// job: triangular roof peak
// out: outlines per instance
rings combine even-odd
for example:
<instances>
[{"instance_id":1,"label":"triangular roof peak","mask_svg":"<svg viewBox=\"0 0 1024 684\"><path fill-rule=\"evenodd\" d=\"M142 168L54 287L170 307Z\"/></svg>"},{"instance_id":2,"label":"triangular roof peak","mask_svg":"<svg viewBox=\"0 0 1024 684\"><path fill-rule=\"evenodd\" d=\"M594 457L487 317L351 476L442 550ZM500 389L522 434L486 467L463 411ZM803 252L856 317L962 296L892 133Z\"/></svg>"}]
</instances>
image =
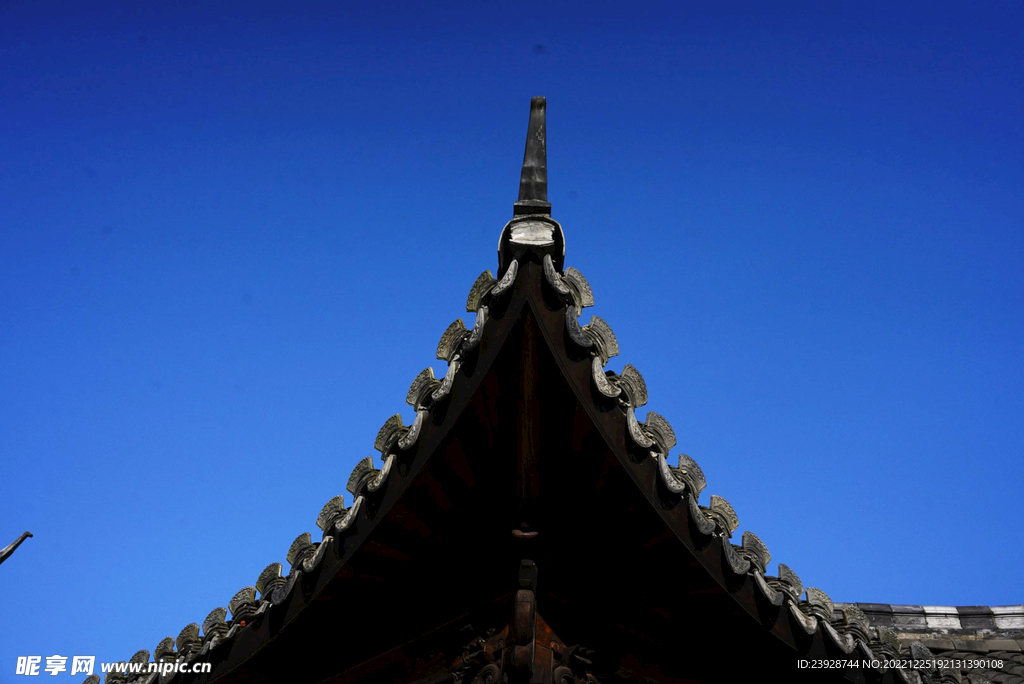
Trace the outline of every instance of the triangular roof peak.
<instances>
[{"instance_id":1,"label":"triangular roof peak","mask_svg":"<svg viewBox=\"0 0 1024 684\"><path fill-rule=\"evenodd\" d=\"M460 317L444 331L436 355L448 365L443 377L426 367L414 380L405 398L416 414L410 426L396 414L386 421L375 439L381 466L368 457L356 466L347 482L352 501L339 494L327 502L316 521L323 537L299 534L287 552L288 571L275 561L223 606L157 645L152 659L166 668L183 662L187 669L165 670L159 684L260 684L284 681L307 684L462 682L561 683L648 681L660 684L752 679L780 673L790 681L821 681L820 672L793 668L796 661L859 663L833 672L828 681L896 683L930 681L936 661L924 646L902 644L889 627L872 624L858 606L837 607L820 589L809 587L784 563L771 575L766 544L748 530L732 543L740 521L731 505L719 495L699 500L707 483L697 463L684 453L668 463L677 441L668 420L653 412L637 417L649 398L642 375L629 363L618 373L605 367L620 350L610 326L595 315L585 325L579 316L595 299L580 271L563 267L564 242L560 225L545 211L544 98L533 98L519 206L538 210L518 212L501 233L498 279L487 270L474 282L465 307L477 317L469 330ZM108 683L153 684L156 676L113 677ZM1017 612L990 610L992 625L1017 619ZM917 672L882 665L914 661ZM138 651L131 662L147 663L149 651Z\"/></svg>"}]
</instances>

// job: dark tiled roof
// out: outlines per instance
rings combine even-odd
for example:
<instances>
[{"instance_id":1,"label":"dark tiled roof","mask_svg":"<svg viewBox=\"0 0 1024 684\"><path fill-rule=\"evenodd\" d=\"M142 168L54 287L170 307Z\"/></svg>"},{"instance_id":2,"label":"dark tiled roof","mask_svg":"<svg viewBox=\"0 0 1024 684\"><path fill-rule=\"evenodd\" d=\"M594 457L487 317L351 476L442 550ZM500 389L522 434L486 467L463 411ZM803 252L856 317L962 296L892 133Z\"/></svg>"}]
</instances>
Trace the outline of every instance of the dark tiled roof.
<instances>
[{"instance_id":1,"label":"dark tiled roof","mask_svg":"<svg viewBox=\"0 0 1024 684\"><path fill-rule=\"evenodd\" d=\"M897 605L870 603L836 603L836 611L853 606L861 610L868 618L872 626L892 628L897 634L909 636L922 635L948 635L970 639L976 639L997 634L1007 637L1024 638L1024 605L991 607L987 606L945 606Z\"/></svg>"},{"instance_id":2,"label":"dark tiled roof","mask_svg":"<svg viewBox=\"0 0 1024 684\"><path fill-rule=\"evenodd\" d=\"M1024 605L1008 606L937 606L860 603L853 604L837 603L834 607L834 618L839 619L846 610L857 609L863 613L872 627L892 630L899 640L902 655L912 655L913 644L919 644L930 651L936 659L985 663L985 667L961 668L961 674L973 673L993 682L1024 684Z\"/></svg>"},{"instance_id":3,"label":"dark tiled roof","mask_svg":"<svg viewBox=\"0 0 1024 684\"><path fill-rule=\"evenodd\" d=\"M737 575L749 575L765 600L784 609L808 635L820 630L827 639L854 658L890 658L909 648L901 637L909 627L951 627L973 624L994 634L1007 628L1024 626L1024 609L939 609L934 607L833 604L821 589L808 588L788 566L779 563L776 576L767 575L771 555L765 544L752 532L744 532L738 545L729 542L740 521L726 499L713 494L704 506L698 501L707 483L699 466L691 457L679 453L675 465L669 465L668 454L677 442L669 422L653 411L641 423L635 411L647 403L647 387L640 373L628 363L620 374L603 369L609 358L618 354L618 345L610 326L595 315L585 326L578 321L579 310L593 303L593 295L584 277L574 268L558 274L549 258L543 263L547 285L564 300L566 330L575 344L591 351L593 388L605 396L618 398L625 410L622 415L630 438L658 462L663 486L686 503L700 534L719 539L728 568ZM299 535L287 551L288 573L284 575L282 563L271 563L252 585L236 593L224 607L214 608L201 624L188 624L173 641L169 636L156 647L154 661L204 661L211 650L227 648L240 632L273 611L291 594L301 575L319 572L329 546L346 534L367 499L375 496L401 454L415 443L421 426L434 406L444 401L459 378L458 369L485 336L488 306L508 292L519 270L515 260L500 282L487 271L476 280L468 298L469 308L475 307L476 321L470 329L457 320L443 333L436 356L449 364L442 381L428 367L414 379L406 398L417 414L412 426L405 426L398 413L385 421L374 442L384 464L378 469L369 457L356 464L347 484L353 500L347 507L343 496L334 497L324 505L316 521L324 534L316 543L308 532ZM157 675L125 676L109 675L106 682L157 682ZM1000 646L998 653L1015 651L1019 657L1022 642L992 642L989 647ZM149 662L149 651L138 651L131 661ZM949 641L948 647L935 654L963 650L960 644ZM916 681L910 670L899 677L905 681Z\"/></svg>"},{"instance_id":4,"label":"dark tiled roof","mask_svg":"<svg viewBox=\"0 0 1024 684\"><path fill-rule=\"evenodd\" d=\"M641 423L636 413L648 400L646 384L634 366L626 364L620 374L604 368L620 349L610 326L596 315L583 325L579 319L581 311L595 303L591 288L579 270L561 268L561 254L530 252L538 225L554 234L558 247L562 244L561 227L548 216L528 213L513 219L502 232L500 279L486 271L472 284L466 308L477 316L469 329L459 318L445 330L437 347L437 358L448 364L440 380L429 367L415 377L405 399L415 410L414 422L407 427L398 413L387 419L374 440L383 464L378 468L369 457L357 464L346 485L353 499L347 507L343 496L336 496L325 504L315 522L322 531L321 541L315 543L309 533L300 534L287 551L288 573L279 562L271 563L254 582L233 595L225 607L214 608L201 624L189 623L175 639L164 638L154 651L155 662L202 662L231 652L241 634L275 615L304 606L295 588L305 576L306 585L318 585L320 578L333 576L346 561L341 549L347 535L369 535L358 527L362 509L380 497L398 462L417 447L421 432L463 379L460 366L473 360L494 327L487 322L493 306L506 305L519 277L542 278L547 297L559 303L567 340L576 355L590 356L590 381L595 396L619 403L618 417L628 438L657 470L656 489L688 511L692 534L720 555L723 571L753 585L761 603L775 607L792 632L820 636L830 647L857 659L886 660L929 645L930 639L911 645L903 638L910 627L991 630L988 654L1006 654L1007 669L992 672L991 681L1023 681L1017 674L1023 642L1003 639L1005 629L1020 629L1024 618L1019 606L1012 609L953 609L951 614L932 611L931 607L834 604L820 588L807 588L793 570L780 563L776 575L767 575L771 555L766 545L752 532L743 532L738 545L730 542L740 523L730 503L716 494L699 503L707 482L698 464L686 454L678 453L675 465L669 465L669 453L676 445L676 437L667 419L650 411ZM960 673L907 669L888 672L886 681L923 682L984 680L962 678ZM193 680L183 674L107 675L108 684L184 682ZM951 641L935 653L967 653L960 642ZM131 662L150 662L149 651L138 651ZM537 263L521 262L513 255L526 253ZM516 230L528 238L516 246Z\"/></svg>"}]
</instances>

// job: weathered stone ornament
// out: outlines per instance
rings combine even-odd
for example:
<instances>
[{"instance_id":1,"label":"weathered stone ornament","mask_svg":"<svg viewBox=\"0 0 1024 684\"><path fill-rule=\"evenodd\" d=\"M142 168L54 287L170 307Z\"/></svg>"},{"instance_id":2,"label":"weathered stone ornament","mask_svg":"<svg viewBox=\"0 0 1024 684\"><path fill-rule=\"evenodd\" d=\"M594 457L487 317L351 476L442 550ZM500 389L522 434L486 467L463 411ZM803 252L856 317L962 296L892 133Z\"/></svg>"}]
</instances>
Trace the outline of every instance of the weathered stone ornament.
<instances>
[{"instance_id":1,"label":"weathered stone ornament","mask_svg":"<svg viewBox=\"0 0 1024 684\"><path fill-rule=\"evenodd\" d=\"M437 347L436 358L440 360L450 361L454 359L458 353L464 340L468 333L464 323L461 319L457 319L447 327L442 336Z\"/></svg>"},{"instance_id":2,"label":"weathered stone ornament","mask_svg":"<svg viewBox=\"0 0 1024 684\"><path fill-rule=\"evenodd\" d=\"M317 518L316 523L318 527L326 534L330 533L335 523L343 517L348 512L344 505L344 495L337 495L331 499L325 504Z\"/></svg>"},{"instance_id":3,"label":"weathered stone ornament","mask_svg":"<svg viewBox=\"0 0 1024 684\"><path fill-rule=\"evenodd\" d=\"M232 622L240 624L251 619L256 614L257 608L255 597L256 591L255 587L250 586L242 589L236 593L228 603L228 608L232 618Z\"/></svg>"},{"instance_id":4,"label":"weathered stone ornament","mask_svg":"<svg viewBox=\"0 0 1024 684\"><path fill-rule=\"evenodd\" d=\"M804 590L802 582L796 574L785 564L778 564L778 577L765 577L766 583L773 589L785 595L794 604L798 602Z\"/></svg>"},{"instance_id":5,"label":"weathered stone ornament","mask_svg":"<svg viewBox=\"0 0 1024 684\"><path fill-rule=\"evenodd\" d=\"M222 607L217 607L204 619L203 624L204 645L208 643L213 646L227 634L229 627L225 621L227 614L227 610Z\"/></svg>"},{"instance_id":6,"label":"weathered stone ornament","mask_svg":"<svg viewBox=\"0 0 1024 684\"><path fill-rule=\"evenodd\" d=\"M662 416L652 411L647 414L645 422L645 432L651 436L655 442L658 450L662 453L666 453L676 446L676 437L674 431L668 421Z\"/></svg>"},{"instance_id":7,"label":"weathered stone ornament","mask_svg":"<svg viewBox=\"0 0 1024 684\"><path fill-rule=\"evenodd\" d=\"M485 298L490 292L497 282L490 270L485 270L476 280L473 285L467 298L466 311L471 313L476 311L482 304Z\"/></svg>"},{"instance_id":8,"label":"weathered stone ornament","mask_svg":"<svg viewBox=\"0 0 1024 684\"><path fill-rule=\"evenodd\" d=\"M394 414L387 419L378 432L374 442L374 448L384 456L388 454L393 446L409 429L403 425L402 419L400 414ZM368 465L372 469L372 458ZM357 494L350 488L353 494Z\"/></svg>"},{"instance_id":9,"label":"weathered stone ornament","mask_svg":"<svg viewBox=\"0 0 1024 684\"><path fill-rule=\"evenodd\" d=\"M673 471L673 476L685 483L692 493L696 499L706 487L706 480L703 472L698 465L691 457L683 453L679 453L677 459L677 466Z\"/></svg>"},{"instance_id":10,"label":"weathered stone ornament","mask_svg":"<svg viewBox=\"0 0 1024 684\"><path fill-rule=\"evenodd\" d=\"M808 614L826 622L832 621L833 615L833 603L826 593L820 589L813 587L808 587L806 590L807 601L801 603L801 608Z\"/></svg>"},{"instance_id":11,"label":"weathered stone ornament","mask_svg":"<svg viewBox=\"0 0 1024 684\"><path fill-rule=\"evenodd\" d=\"M174 649L175 643L173 638L169 636L160 641L154 651L153 657L155 662L174 662L177 658L177 654Z\"/></svg>"},{"instance_id":12,"label":"weathered stone ornament","mask_svg":"<svg viewBox=\"0 0 1024 684\"><path fill-rule=\"evenodd\" d=\"M756 570L758 575L763 576L771 559L771 554L761 539L751 532L745 531L742 536L742 545L739 553L750 562Z\"/></svg>"},{"instance_id":13,"label":"weathered stone ornament","mask_svg":"<svg viewBox=\"0 0 1024 684\"><path fill-rule=\"evenodd\" d=\"M267 566L260 574L255 585L256 590L259 592L261 600L274 601L274 595L278 590L286 585L287 581L281 574L282 568L282 563L276 562Z\"/></svg>"},{"instance_id":14,"label":"weathered stone ornament","mask_svg":"<svg viewBox=\"0 0 1024 684\"><path fill-rule=\"evenodd\" d=\"M373 460L371 456L367 456L356 464L349 478L346 488L353 496L359 496L364 488L376 475L378 471L373 466ZM397 432L395 436L397 439Z\"/></svg>"},{"instance_id":15,"label":"weathered stone ornament","mask_svg":"<svg viewBox=\"0 0 1024 684\"><path fill-rule=\"evenodd\" d=\"M202 641L199 636L200 628L197 623L190 623L183 628L179 634L176 641L177 652L183 657L187 658L199 652L202 645Z\"/></svg>"},{"instance_id":16,"label":"weathered stone ornament","mask_svg":"<svg viewBox=\"0 0 1024 684\"><path fill-rule=\"evenodd\" d=\"M738 527L739 523L738 517L733 508L726 499L717 495L712 495L710 499L710 504L709 508L700 507L701 509L715 524L718 534L724 538L729 538Z\"/></svg>"},{"instance_id":17,"label":"weathered stone ornament","mask_svg":"<svg viewBox=\"0 0 1024 684\"><path fill-rule=\"evenodd\" d=\"M638 370L632 364L626 364L619 378L619 384L625 393L628 404L636 408L646 405L648 401L648 397L646 384Z\"/></svg>"},{"instance_id":18,"label":"weathered stone ornament","mask_svg":"<svg viewBox=\"0 0 1024 684\"><path fill-rule=\"evenodd\" d=\"M310 534L306 532L299 535L292 543L287 554L286 558L291 566L293 572L297 569L301 569L303 562L315 555L318 544L314 544L311 540Z\"/></svg>"}]
</instances>

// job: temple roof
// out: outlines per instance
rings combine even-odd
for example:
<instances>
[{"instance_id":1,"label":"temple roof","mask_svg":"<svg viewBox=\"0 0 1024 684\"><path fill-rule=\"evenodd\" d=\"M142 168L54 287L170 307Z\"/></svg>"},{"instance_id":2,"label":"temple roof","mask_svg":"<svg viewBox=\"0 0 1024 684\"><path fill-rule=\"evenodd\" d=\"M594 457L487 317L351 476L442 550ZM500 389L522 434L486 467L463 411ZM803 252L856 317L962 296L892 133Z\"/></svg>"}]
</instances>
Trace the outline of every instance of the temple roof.
<instances>
[{"instance_id":1,"label":"temple roof","mask_svg":"<svg viewBox=\"0 0 1024 684\"><path fill-rule=\"evenodd\" d=\"M316 518L319 540L304 531L287 550L288 571L276 561L222 606L156 645L153 662L212 662L210 674L110 675L107 682L213 682L402 680L459 681L471 653L483 663L504 647L500 630L472 640L479 648L450 656L466 628L501 627L512 597L532 591L551 657L580 681L714 681L782 667L796 681L820 681L818 674L795 669L797 659L850 659L880 663L830 673L834 681L984 681L1018 681L1023 616L1019 608L951 609L946 628L980 630L957 641L910 629L910 614L923 617L925 627L938 626L938 613L926 607L837 604L782 563L772 569L768 546L750 530L738 535L739 518L725 497L704 494L707 482L697 462L676 449L676 436L668 420L654 412L638 415L649 399L643 376L628 362L619 373L607 368L620 349L610 326L599 317L580 318L596 299L580 270L564 267L565 238L547 200L545 100L533 98L518 202L500 237L497 277L485 270L470 287L465 309L476 316L470 326L458 318L442 332L435 356L446 365L442 374L427 367L413 379L405 399L416 415L408 426L397 412L385 421L374 442L380 461L368 457L354 467L343 494L328 500ZM968 652L969 641L1010 663L1004 668L931 668L928 655ZM529 554L542 576L514 584L512 564ZM919 666L887 667L883 662L911 654ZM696 662L678 656L681 644L708 657ZM566 637L595 651L592 656L559 640ZM139 650L132 662L150 662L150 652ZM743 656L743 662L725 662L730 654Z\"/></svg>"},{"instance_id":2,"label":"temple roof","mask_svg":"<svg viewBox=\"0 0 1024 684\"><path fill-rule=\"evenodd\" d=\"M913 644L917 643L931 651L937 659L982 661L988 665L972 669L989 681L1024 684L1024 605L1008 606L946 606L896 605L873 603L835 603L836 617L844 610L857 609L863 613L871 627L891 630L899 640L904 654L910 657Z\"/></svg>"}]
</instances>

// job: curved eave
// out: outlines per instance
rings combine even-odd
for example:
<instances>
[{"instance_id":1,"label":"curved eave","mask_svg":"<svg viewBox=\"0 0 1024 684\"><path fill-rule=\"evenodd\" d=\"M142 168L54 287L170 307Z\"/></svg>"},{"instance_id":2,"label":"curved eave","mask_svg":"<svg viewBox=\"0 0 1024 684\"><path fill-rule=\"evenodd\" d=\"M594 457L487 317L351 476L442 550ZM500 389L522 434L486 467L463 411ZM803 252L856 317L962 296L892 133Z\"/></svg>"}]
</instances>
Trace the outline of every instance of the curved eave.
<instances>
[{"instance_id":1,"label":"curved eave","mask_svg":"<svg viewBox=\"0 0 1024 684\"><path fill-rule=\"evenodd\" d=\"M529 262L520 266L520 287L533 288L527 299L544 339L563 376L624 473L628 474L644 503L622 500L622 508L643 507L658 514L668 533L659 540L651 530L644 545L649 557L635 557L637 575L630 579L648 585L646 594L661 597L658 611L668 615L662 626L671 638L682 622L695 622L723 630L721 639L703 639L702 646L707 647L716 641L736 656L773 653L777 665L795 669L796 659L871 659L876 657L865 643L840 634L834 627L804 613L797 603L768 586L762 573L736 570L737 557L728 539L705 531L710 522L697 506L693 491L677 494L668 490L661 465L650 448L639 446L631 437L622 403L601 394L594 385L592 352L579 346L568 331L566 316L574 314L546 283L541 264ZM837 676L845 681L860 682L902 681L907 678L895 672L851 668ZM657 553L654 546L682 545L692 563L677 556L671 566L662 563L674 553ZM699 587L696 592L688 592L684 586L687 581ZM695 601L712 614L694 612ZM820 682L823 675L819 671L810 678ZM702 572L705 577L698 582L694 572ZM615 583L609 583L609 591L616 592ZM549 616L549 622L557 627L557 620ZM648 675L641 667L636 674Z\"/></svg>"},{"instance_id":2,"label":"curved eave","mask_svg":"<svg viewBox=\"0 0 1024 684\"><path fill-rule=\"evenodd\" d=\"M491 302L497 315L489 317L471 354L464 356L448 395L427 410L417 440L405 450L392 446L396 461L376 492L365 492L362 505L343 533L326 532L314 555L286 575L286 585L271 596L258 599L258 613L243 626L236 621L224 623L228 630L220 639L204 638L201 650L189 657L190 662L212 662L210 674L173 674L158 679L162 683L203 684L233 681L319 681L347 667L344 657L323 658L326 649L334 652L340 639L349 648L358 652L367 626L368 609L376 604L381 614L390 610L392 598L377 573L406 561L406 552L376 541L376 528L406 495L440 445L444 443L476 394L516 321L524 302L523 294L517 291ZM421 634L422 625L412 625L404 631L411 637ZM322 629L324 625L337 624L337 632ZM362 658L357 654L348 665L356 666ZM405 513L415 515L414 506Z\"/></svg>"},{"instance_id":3,"label":"curved eave","mask_svg":"<svg viewBox=\"0 0 1024 684\"><path fill-rule=\"evenodd\" d=\"M499 282L481 275L469 299L482 325L470 333L454 323L445 336L464 349L446 396L417 406L422 415L417 438L400 447L411 432L398 421L384 425L382 457L393 457L387 473L368 469L355 488L362 501L341 529L327 528L322 543L294 565L281 586L251 602L244 616L205 627L200 651L189 654L190 662L212 662L211 674L169 674L158 681L203 684L234 682L346 682L373 674L386 681L388 662L422 661L424 672L443 677L445 661L436 645L451 639L471 606L499 624L508 590L503 563L516 554L495 541L481 547L482 574L469 553L462 553L451 569L429 570L444 587L434 596L418 571L446 560L437 544L459 534L455 527L417 541L416 532L451 523L443 512L447 486L475 489L473 479L493 468L482 453L460 466L447 461L468 456L459 439L477 439L498 421L496 397L502 396L504 415L514 414L508 383L523 369L519 346L535 345L536 364L545 364L544 390L566 424L554 453L545 453L545 502L571 493L573 507L547 506L545 541L537 551L541 569L540 611L561 637L610 652L625 651L621 676L646 676L658 681L711 681L722 674L711 661L672 662L680 647L713 653L717 659L749 658L751 675L768 667L794 668L797 658L873 658L867 642L812 616L805 601L780 593L778 583L748 562L757 549L736 551L708 511L697 506L698 491L670 491L664 465L635 436L664 438L668 426L628 424L629 403L605 396L595 385L594 357L615 347L613 334L596 323L583 332L570 318L592 297L583 278L564 278L526 251ZM906 673L853 668L828 674L835 681L871 682L910 681ZM507 522L497 511L512 501L505 492L490 502L477 498L474 505L490 505L500 528ZM595 593L602 595L603 618L595 621L580 620ZM456 521L479 533L487 533L462 505ZM491 487L518 476L505 462L501 477L492 476ZM613 573L601 574L604 554L617 555ZM466 587L461 603L450 598L459 586ZM583 574L574 570L577 559L589 569ZM401 621L392 613L396 603L403 609ZM370 480L380 485L372 493L365 485ZM506 462L516 450L503 447Z\"/></svg>"}]
</instances>

